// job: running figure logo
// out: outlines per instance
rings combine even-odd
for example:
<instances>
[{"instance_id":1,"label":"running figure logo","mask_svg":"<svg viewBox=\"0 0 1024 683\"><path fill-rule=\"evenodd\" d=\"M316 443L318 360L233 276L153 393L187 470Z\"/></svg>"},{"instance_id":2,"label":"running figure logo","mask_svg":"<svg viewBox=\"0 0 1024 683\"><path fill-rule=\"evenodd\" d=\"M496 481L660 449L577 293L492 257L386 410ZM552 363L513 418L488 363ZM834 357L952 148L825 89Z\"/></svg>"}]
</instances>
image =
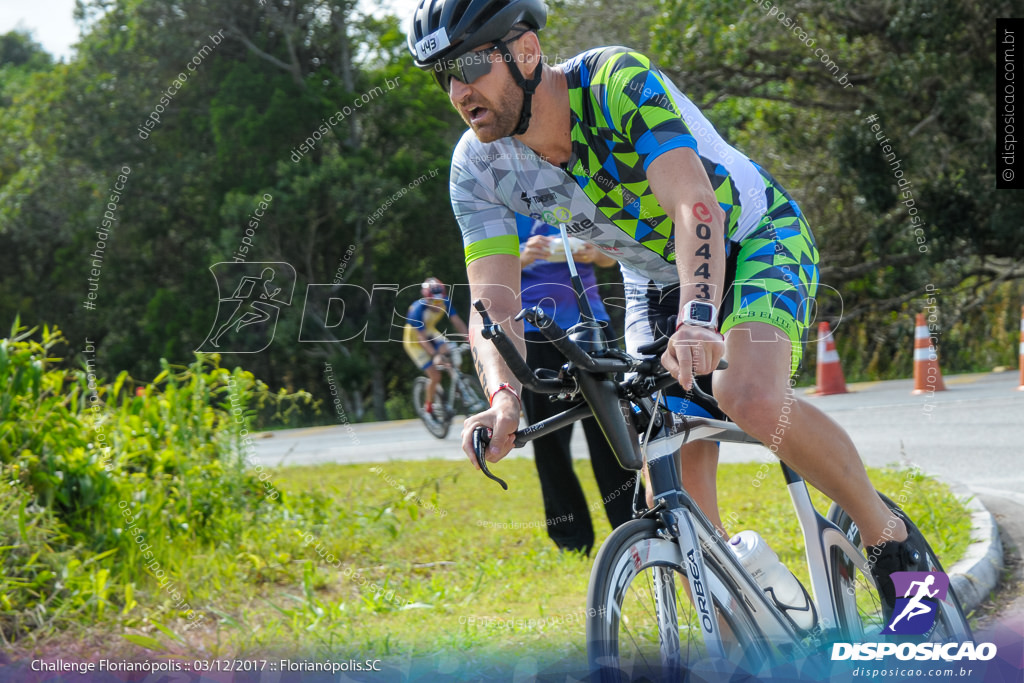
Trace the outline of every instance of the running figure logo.
<instances>
[{"instance_id":1,"label":"running figure logo","mask_svg":"<svg viewBox=\"0 0 1024 683\"><path fill-rule=\"evenodd\" d=\"M217 317L206 339L195 351L209 353L255 353L266 349L273 341L281 306L290 306L296 279L295 272L291 265L283 262L261 263L221 262L210 267L217 282L219 301ZM231 291L230 296L225 297L223 293Z\"/></svg>"},{"instance_id":2,"label":"running figure logo","mask_svg":"<svg viewBox=\"0 0 1024 683\"><path fill-rule=\"evenodd\" d=\"M894 572L891 576L895 587L897 598L892 620L881 633L885 634L918 635L924 634L930 630L934 624L939 601L946 599L949 585L949 577L941 572Z\"/></svg>"}]
</instances>

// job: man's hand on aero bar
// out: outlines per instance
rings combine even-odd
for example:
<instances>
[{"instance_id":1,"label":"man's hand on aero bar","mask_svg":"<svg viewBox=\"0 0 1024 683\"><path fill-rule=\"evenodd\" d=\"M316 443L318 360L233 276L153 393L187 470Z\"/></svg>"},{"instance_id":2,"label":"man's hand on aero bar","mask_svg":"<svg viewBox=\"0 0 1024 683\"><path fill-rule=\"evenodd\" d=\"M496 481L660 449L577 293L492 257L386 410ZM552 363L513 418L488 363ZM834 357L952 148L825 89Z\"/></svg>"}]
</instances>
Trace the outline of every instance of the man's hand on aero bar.
<instances>
[{"instance_id":1,"label":"man's hand on aero bar","mask_svg":"<svg viewBox=\"0 0 1024 683\"><path fill-rule=\"evenodd\" d=\"M515 438L514 434L519 425L521 407L516 396L510 392L503 390L494 394L492 407L481 413L467 418L464 424L462 434L462 447L472 463L479 469L473 447L473 432L476 427L482 426L488 429L490 441L486 456L487 462L497 462L507 455L514 445Z\"/></svg>"},{"instance_id":2,"label":"man's hand on aero bar","mask_svg":"<svg viewBox=\"0 0 1024 683\"><path fill-rule=\"evenodd\" d=\"M725 351L724 339L721 334L709 329L683 323L671 337L667 348L661 358L662 365L679 383L686 391L691 389L694 376L710 374L717 366Z\"/></svg>"}]
</instances>

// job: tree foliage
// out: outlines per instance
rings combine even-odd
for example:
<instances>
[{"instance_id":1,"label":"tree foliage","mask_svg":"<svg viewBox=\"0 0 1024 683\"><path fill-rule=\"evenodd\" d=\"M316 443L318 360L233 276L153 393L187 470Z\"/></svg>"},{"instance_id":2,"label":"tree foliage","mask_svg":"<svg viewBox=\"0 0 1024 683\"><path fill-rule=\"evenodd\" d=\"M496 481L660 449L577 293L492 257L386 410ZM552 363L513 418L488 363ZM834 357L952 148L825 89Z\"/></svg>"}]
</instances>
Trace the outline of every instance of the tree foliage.
<instances>
[{"instance_id":1,"label":"tree foliage","mask_svg":"<svg viewBox=\"0 0 1024 683\"><path fill-rule=\"evenodd\" d=\"M56 63L23 33L0 35L0 319L60 325L75 346L88 336L97 344L101 368L144 376L156 374L160 357L185 362L208 334L219 306L209 266L236 258L247 237L246 261L288 262L297 270L296 302L281 315L274 343L263 353L232 357L269 384L328 396L322 363L332 362L348 415L385 417L389 398L398 410L415 371L397 343L298 342L306 284L323 283L413 285L432 273L453 284L464 281L460 243L446 188L450 153L463 127L429 76L411 66L397 17L362 12L352 0L174 0L82 0L78 14L89 26L71 63ZM1011 15L1009 3L872 0L839 6L826 0L797 0L784 6L761 0L673 0L633 3L552 0L550 25L542 37L548 54L560 60L595 44L626 44L650 53L732 143L772 172L797 197L815 230L822 253L821 317L850 325L864 373L906 372L910 361L900 355L910 311L919 308L927 284L942 291L943 326L950 330L973 321L989 301L1014 308L1024 267L1024 194L994 190L994 17ZM114 183L129 168L99 260L94 255ZM949 334L953 357L971 359L970 335ZM1013 325L1014 313L1001 310L982 316L990 325ZM877 124L900 165L894 170L871 124ZM91 277L98 279L94 311L85 309ZM396 303L400 313L415 295L407 288ZM253 229L254 213L262 200L269 205ZM386 327L392 323L385 312L370 322Z\"/></svg>"},{"instance_id":2,"label":"tree foliage","mask_svg":"<svg viewBox=\"0 0 1024 683\"><path fill-rule=\"evenodd\" d=\"M452 282L460 279L458 239L443 180L418 184L371 226L366 220L388 197L431 169L445 179L455 130L442 93L403 57L404 40L395 17L375 18L357 13L353 2L215 3L192 0L169 3L86 2L82 12L97 17L79 45L79 58L26 78L3 80L13 94L1 123L0 230L4 317L20 312L29 324L59 320L72 340L94 333L106 367L153 374L158 357L187 358L206 336L218 306L209 266L235 258L260 200L269 195L271 205L248 240L247 261L284 261L296 268L300 298L307 283L330 283L350 244L355 246L344 280L370 288L376 281L407 285L431 271ZM379 418L383 416L387 377L408 374L397 345L298 344L301 298L280 323L276 343L266 353L245 357L246 366L271 382L322 391L322 358L340 355L372 371L356 380L372 380ZM95 310L83 308L100 225L115 177L124 166L131 169L102 258ZM6 68L25 72L46 66L45 55L13 33L2 44ZM292 154L315 131L317 138L306 155ZM453 248L435 250L439 237ZM347 388L366 393L358 381Z\"/></svg>"},{"instance_id":3,"label":"tree foliage","mask_svg":"<svg viewBox=\"0 0 1024 683\"><path fill-rule=\"evenodd\" d=\"M557 21L552 29L558 39L602 44L626 43L649 54L704 111L727 140L774 174L800 203L815 232L821 253L823 284L818 318L850 325L846 358L861 373L909 372L911 314L926 305L926 287L939 292L941 321L949 354L964 361L960 368L978 369L994 358L990 350L983 353L955 331L969 322L977 329L976 309L992 301L1011 308L989 311L983 326L1004 337L1017 312L1024 269L1024 193L995 190L995 18L1012 15L1012 3L874 0L840 5L826 0L667 0L652 17L647 4L635 9L637 22L623 21L621 3L563 1L561 11L587 13L586 32L578 31L572 21ZM1003 364L1013 364L1014 349L1009 345L997 355Z\"/></svg>"}]
</instances>

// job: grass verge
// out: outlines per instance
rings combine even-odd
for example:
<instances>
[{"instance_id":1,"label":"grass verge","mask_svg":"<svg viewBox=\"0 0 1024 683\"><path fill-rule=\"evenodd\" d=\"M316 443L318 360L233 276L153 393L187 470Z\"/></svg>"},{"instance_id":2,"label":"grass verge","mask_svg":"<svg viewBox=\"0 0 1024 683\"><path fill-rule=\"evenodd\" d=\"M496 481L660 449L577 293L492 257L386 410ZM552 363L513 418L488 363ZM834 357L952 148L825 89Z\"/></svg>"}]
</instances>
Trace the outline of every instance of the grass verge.
<instances>
[{"instance_id":1,"label":"grass verge","mask_svg":"<svg viewBox=\"0 0 1024 683\"><path fill-rule=\"evenodd\" d=\"M289 468L273 472L273 480L282 493L281 503L233 536L190 548L174 557L170 571L177 586L207 618L201 627L186 632L168 597L149 574L137 575L132 605L98 623L85 617L66 631L20 643L21 655L58 652L83 657L288 657L333 658L456 657L466 666L482 670L495 661L513 661L528 651L540 664L584 657L585 597L592 559L558 551L547 537L538 482L532 462L517 459L501 463L495 468L511 487L507 493L462 462L440 461ZM757 479L763 464L722 465L719 475L721 510L731 532L754 527L806 585L799 531L780 472L773 464L764 479ZM905 509L916 520L947 567L961 556L969 542L970 521L966 512L944 486L906 471L870 470L873 483L893 498L905 494ZM577 473L587 494L599 544L610 531L588 462L576 462ZM826 500L814 491L815 504L824 512Z\"/></svg>"}]
</instances>

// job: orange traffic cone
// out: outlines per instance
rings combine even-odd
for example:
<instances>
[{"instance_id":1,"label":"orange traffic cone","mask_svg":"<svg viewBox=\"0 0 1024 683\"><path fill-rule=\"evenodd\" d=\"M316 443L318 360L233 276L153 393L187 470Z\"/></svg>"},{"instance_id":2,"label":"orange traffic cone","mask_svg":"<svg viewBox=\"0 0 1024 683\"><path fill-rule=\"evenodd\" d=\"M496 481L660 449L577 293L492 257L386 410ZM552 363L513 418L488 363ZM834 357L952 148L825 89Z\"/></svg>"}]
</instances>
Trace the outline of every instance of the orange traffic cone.
<instances>
[{"instance_id":1,"label":"orange traffic cone","mask_svg":"<svg viewBox=\"0 0 1024 683\"><path fill-rule=\"evenodd\" d=\"M819 322L817 353L816 386L815 395L827 395L847 393L847 389L838 354L827 322Z\"/></svg>"},{"instance_id":2,"label":"orange traffic cone","mask_svg":"<svg viewBox=\"0 0 1024 683\"><path fill-rule=\"evenodd\" d=\"M912 394L916 395L930 392L946 390L942 377L935 348L931 345L929 328L926 323L924 314L916 314L915 331L914 358L914 387Z\"/></svg>"},{"instance_id":3,"label":"orange traffic cone","mask_svg":"<svg viewBox=\"0 0 1024 683\"><path fill-rule=\"evenodd\" d=\"M1021 339L1019 347L1020 384L1016 390L1024 391L1024 306L1022 306L1021 313Z\"/></svg>"}]
</instances>

